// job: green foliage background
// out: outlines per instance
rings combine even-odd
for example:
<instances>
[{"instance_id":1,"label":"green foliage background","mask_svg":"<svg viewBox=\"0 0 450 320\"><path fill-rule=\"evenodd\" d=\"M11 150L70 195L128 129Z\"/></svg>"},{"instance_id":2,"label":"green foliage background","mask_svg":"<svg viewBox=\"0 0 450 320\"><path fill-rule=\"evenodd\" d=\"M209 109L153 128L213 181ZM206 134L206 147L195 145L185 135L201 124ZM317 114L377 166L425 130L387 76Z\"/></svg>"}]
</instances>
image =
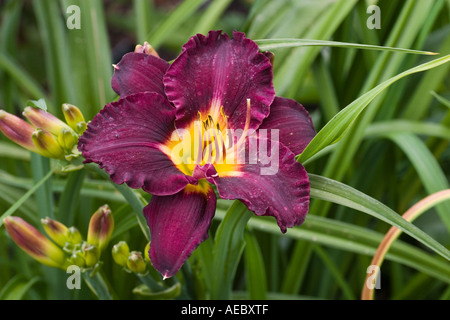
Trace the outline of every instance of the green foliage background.
<instances>
[{"instance_id":1,"label":"green foliage background","mask_svg":"<svg viewBox=\"0 0 450 320\"><path fill-rule=\"evenodd\" d=\"M335 144L326 143L310 156L299 156L312 178L312 204L306 223L281 235L274 220L252 215L238 202L220 200L209 239L194 252L179 279L191 299L241 298L264 299L359 299L371 259L383 236L398 217L419 200L439 190L449 189L450 161L450 64L445 56L450 53L450 0L369 1L347 0L183 0L126 1L122 0L0 0L0 108L20 116L28 100L45 98L50 112L62 118L60 104L69 103L79 106L88 121L107 103L117 98L111 88L112 65L137 44L147 41L167 60L173 60L190 36L216 29L244 31L250 39L310 39L374 45L437 52L438 56L355 48L351 46L292 46L285 40L274 50L274 83L277 95L295 99L308 109L319 132L328 122L331 132L340 125L341 140ZM14 213L38 227L40 218L50 216L70 226L75 225L85 237L90 216L98 207L106 203L113 209L116 226L109 248L102 256L102 273L118 299L146 299L150 297L132 293L140 280L114 263L109 252L113 244L125 239L133 250L143 251L148 239L139 225L139 208L149 195L118 188L101 174L86 170L51 176L25 201L19 201L29 189L43 178L55 163L23 150L0 135L0 215L15 207ZM394 243L381 268L381 289L376 290L376 299L450 299L449 233L450 227L450 202L446 200L414 221L415 226L405 225L404 234ZM67 290L65 272L40 265L20 250L0 226L0 299L93 299L98 298L85 286L80 290ZM429 70L403 77L371 98L356 100L377 86L400 73L430 61ZM74 4L81 8L81 30L66 28L67 8ZM381 11L381 30L366 27L368 4L377 4ZM342 110L348 110L348 121L331 119ZM173 298L169 291L153 298Z\"/></svg>"}]
</instances>

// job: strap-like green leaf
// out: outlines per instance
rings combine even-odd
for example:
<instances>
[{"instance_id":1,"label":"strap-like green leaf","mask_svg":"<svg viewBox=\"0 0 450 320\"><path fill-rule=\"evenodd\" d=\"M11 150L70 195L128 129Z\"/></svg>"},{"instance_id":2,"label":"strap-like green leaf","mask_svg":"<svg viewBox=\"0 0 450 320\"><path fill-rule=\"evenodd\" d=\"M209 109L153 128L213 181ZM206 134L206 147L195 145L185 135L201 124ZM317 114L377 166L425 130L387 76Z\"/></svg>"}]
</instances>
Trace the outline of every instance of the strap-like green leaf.
<instances>
[{"instance_id":1,"label":"strap-like green leaf","mask_svg":"<svg viewBox=\"0 0 450 320\"><path fill-rule=\"evenodd\" d=\"M355 100L349 105L341 111L328 122L313 139L298 158L301 163L305 161L318 152L326 147L339 141L345 134L354 121L358 116L368 105L372 101L384 90L397 81L408 75L424 71L434 68L450 61L450 55L448 55L423 64L405 71L385 81Z\"/></svg>"},{"instance_id":2,"label":"strap-like green leaf","mask_svg":"<svg viewBox=\"0 0 450 320\"><path fill-rule=\"evenodd\" d=\"M413 54L433 55L437 53L427 51L413 50L409 49L392 47L371 45L354 43L343 42L322 40L300 39L288 39L268 39L254 40L258 45L261 51L265 51L283 48L296 47L315 46L339 47L343 48L364 49L369 50L388 51L401 52Z\"/></svg>"},{"instance_id":3,"label":"strap-like green leaf","mask_svg":"<svg viewBox=\"0 0 450 320\"><path fill-rule=\"evenodd\" d=\"M311 190L311 197L328 201L348 207L368 214L399 228L429 248L450 261L450 251L417 227L404 219L397 213L380 202L357 190L349 186L331 179L316 175L310 174Z\"/></svg>"}]
</instances>

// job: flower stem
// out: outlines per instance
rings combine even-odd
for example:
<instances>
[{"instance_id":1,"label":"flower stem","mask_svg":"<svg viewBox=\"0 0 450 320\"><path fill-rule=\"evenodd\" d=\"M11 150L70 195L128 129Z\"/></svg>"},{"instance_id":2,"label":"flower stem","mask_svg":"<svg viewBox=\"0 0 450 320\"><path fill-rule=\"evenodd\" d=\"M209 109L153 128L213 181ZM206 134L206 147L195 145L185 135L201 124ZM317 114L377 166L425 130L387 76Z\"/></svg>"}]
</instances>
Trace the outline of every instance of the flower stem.
<instances>
[{"instance_id":1,"label":"flower stem","mask_svg":"<svg viewBox=\"0 0 450 320\"><path fill-rule=\"evenodd\" d=\"M114 300L114 295L109 284L103 276L101 272L92 272L88 271L82 273L82 276L87 285L93 293L97 296L99 300Z\"/></svg>"}]
</instances>

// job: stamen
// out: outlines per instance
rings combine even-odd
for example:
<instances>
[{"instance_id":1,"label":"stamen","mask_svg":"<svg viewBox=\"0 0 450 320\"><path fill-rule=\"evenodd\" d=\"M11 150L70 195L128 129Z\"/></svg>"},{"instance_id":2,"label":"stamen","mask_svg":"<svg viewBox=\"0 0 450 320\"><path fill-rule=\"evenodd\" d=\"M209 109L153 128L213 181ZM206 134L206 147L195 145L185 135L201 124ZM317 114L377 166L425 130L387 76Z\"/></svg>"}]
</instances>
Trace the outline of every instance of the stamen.
<instances>
[{"instance_id":1,"label":"stamen","mask_svg":"<svg viewBox=\"0 0 450 320\"><path fill-rule=\"evenodd\" d=\"M206 144L205 150L207 157L204 161L206 163L211 163L212 154L211 153L209 149L213 147L211 147L212 143L211 140L211 136L209 130L206 130L205 134L207 138L206 140L207 142L207 146ZM205 157L205 154L204 155Z\"/></svg>"},{"instance_id":2,"label":"stamen","mask_svg":"<svg viewBox=\"0 0 450 320\"><path fill-rule=\"evenodd\" d=\"M221 144L219 144L219 137L221 138L222 136L223 135L219 134L220 130L219 129L219 125L217 125L217 129L215 128L211 129L213 130L213 134L215 149L215 158L214 163L219 163L220 159L221 161L223 147L221 147L219 150L219 146L224 146L223 145L223 140L221 139Z\"/></svg>"},{"instance_id":3,"label":"stamen","mask_svg":"<svg viewBox=\"0 0 450 320\"><path fill-rule=\"evenodd\" d=\"M200 112L199 114L199 119L195 125L197 126L198 130L198 148L195 160L195 164L200 164L202 158L203 146L202 135L203 137L202 130L200 119ZM194 154L195 152L195 144L194 146ZM194 136L195 134L195 129L194 131Z\"/></svg>"}]
</instances>

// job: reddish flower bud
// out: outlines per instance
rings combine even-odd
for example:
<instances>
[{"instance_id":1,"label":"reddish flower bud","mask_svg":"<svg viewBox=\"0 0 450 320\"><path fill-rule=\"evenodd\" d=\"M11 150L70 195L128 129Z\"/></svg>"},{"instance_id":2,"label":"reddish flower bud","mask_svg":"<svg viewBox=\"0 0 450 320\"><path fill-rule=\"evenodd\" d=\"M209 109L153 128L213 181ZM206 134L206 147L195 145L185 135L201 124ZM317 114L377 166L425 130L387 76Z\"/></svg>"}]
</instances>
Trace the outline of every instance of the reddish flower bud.
<instances>
[{"instance_id":1,"label":"reddish flower bud","mask_svg":"<svg viewBox=\"0 0 450 320\"><path fill-rule=\"evenodd\" d=\"M25 107L23 114L36 128L40 128L45 130L56 136L58 136L63 128L70 129L70 127L62 121L50 113L43 110L31 107Z\"/></svg>"},{"instance_id":2,"label":"reddish flower bud","mask_svg":"<svg viewBox=\"0 0 450 320\"><path fill-rule=\"evenodd\" d=\"M32 134L35 128L25 121L18 117L4 111L5 110L0 110L0 130L12 141L23 147L28 150L34 152L39 153L39 151L34 144L32 140Z\"/></svg>"},{"instance_id":3,"label":"reddish flower bud","mask_svg":"<svg viewBox=\"0 0 450 320\"><path fill-rule=\"evenodd\" d=\"M87 240L88 243L94 245L98 247L100 251L104 249L108 244L114 228L114 221L112 213L108 205L104 205L97 210L92 216L89 225Z\"/></svg>"},{"instance_id":4,"label":"reddish flower bud","mask_svg":"<svg viewBox=\"0 0 450 320\"><path fill-rule=\"evenodd\" d=\"M20 218L11 216L4 219L5 228L15 243L30 256L39 262L48 266L65 269L67 264L65 253L57 246L35 228Z\"/></svg>"}]
</instances>

